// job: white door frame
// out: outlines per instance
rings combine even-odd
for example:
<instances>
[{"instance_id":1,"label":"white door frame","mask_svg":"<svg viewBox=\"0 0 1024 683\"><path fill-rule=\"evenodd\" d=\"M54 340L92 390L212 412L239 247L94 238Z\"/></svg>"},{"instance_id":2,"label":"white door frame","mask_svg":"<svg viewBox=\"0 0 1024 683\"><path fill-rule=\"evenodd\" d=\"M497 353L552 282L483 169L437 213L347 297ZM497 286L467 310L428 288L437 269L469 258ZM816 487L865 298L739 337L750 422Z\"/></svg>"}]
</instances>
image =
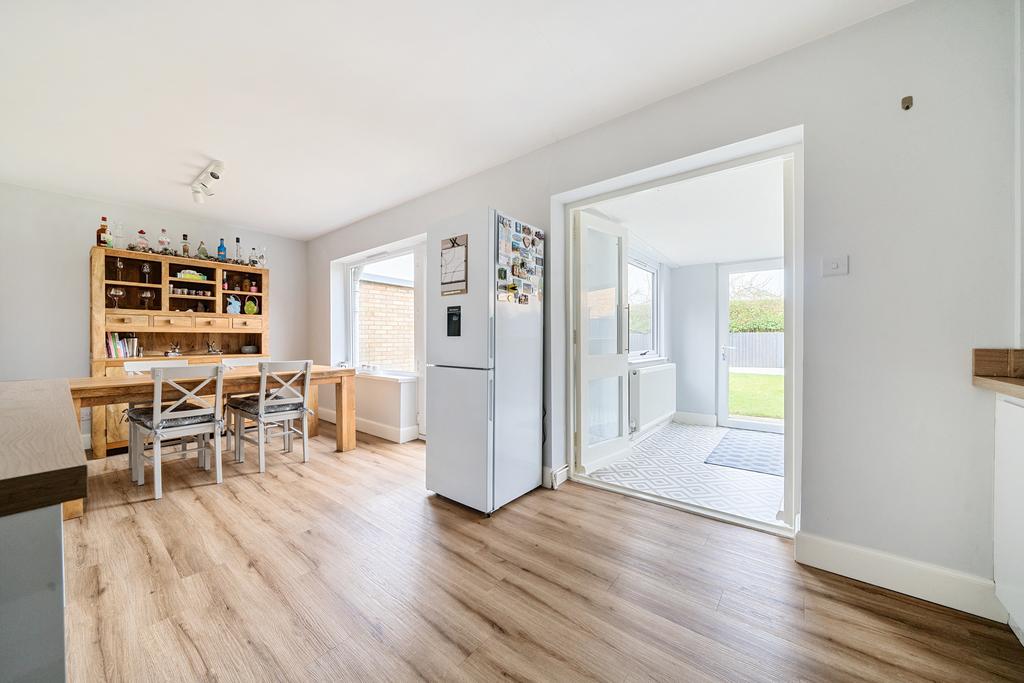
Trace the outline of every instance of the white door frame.
<instances>
[{"instance_id":1,"label":"white door frame","mask_svg":"<svg viewBox=\"0 0 1024 683\"><path fill-rule=\"evenodd\" d=\"M716 356L716 411L718 426L778 433L784 433L784 422L770 421L762 421L755 419L740 419L731 417L729 410L729 369L731 362L729 358L731 349L727 344L729 329L730 274L784 269L784 258L762 260L722 264L718 265L717 305Z\"/></svg>"},{"instance_id":2,"label":"white door frame","mask_svg":"<svg viewBox=\"0 0 1024 683\"><path fill-rule=\"evenodd\" d=\"M568 427L565 431L565 451L569 478L705 516L790 537L799 527L802 432L803 298L804 250L803 207L803 126L781 130L554 195L551 200L551 232L561 231L565 236L565 359L565 414ZM579 377L576 366L578 293L575 283L575 245L572 233L572 212L603 200L775 157L784 157L784 200L787 219L784 239L785 297L785 486L782 521L790 528L770 526L701 507L640 494L626 488L589 479L580 470L580 428L578 415Z\"/></svg>"}]
</instances>

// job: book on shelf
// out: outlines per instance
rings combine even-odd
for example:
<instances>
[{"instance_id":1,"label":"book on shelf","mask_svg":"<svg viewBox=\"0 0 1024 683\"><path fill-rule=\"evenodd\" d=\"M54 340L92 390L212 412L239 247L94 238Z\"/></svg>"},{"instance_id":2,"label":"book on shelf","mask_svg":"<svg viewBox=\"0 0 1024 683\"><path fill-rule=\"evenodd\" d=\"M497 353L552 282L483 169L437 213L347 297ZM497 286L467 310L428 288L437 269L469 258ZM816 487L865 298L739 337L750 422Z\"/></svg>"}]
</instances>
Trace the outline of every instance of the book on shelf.
<instances>
[{"instance_id":1,"label":"book on shelf","mask_svg":"<svg viewBox=\"0 0 1024 683\"><path fill-rule=\"evenodd\" d=\"M107 357L113 359L138 357L139 351L138 338L133 335L122 338L118 332L108 332L106 336L106 347Z\"/></svg>"}]
</instances>

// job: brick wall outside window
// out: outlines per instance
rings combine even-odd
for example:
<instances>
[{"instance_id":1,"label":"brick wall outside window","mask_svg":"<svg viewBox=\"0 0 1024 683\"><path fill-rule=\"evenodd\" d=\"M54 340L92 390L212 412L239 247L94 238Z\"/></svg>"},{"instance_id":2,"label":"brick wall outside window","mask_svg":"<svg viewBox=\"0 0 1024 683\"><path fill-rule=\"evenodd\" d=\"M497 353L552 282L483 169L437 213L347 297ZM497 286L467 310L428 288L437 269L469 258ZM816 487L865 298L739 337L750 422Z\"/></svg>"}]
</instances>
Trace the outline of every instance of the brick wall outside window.
<instances>
[{"instance_id":1,"label":"brick wall outside window","mask_svg":"<svg viewBox=\"0 0 1024 683\"><path fill-rule=\"evenodd\" d=\"M359 290L359 364L377 366L394 370L415 371L414 320L414 291L412 287L361 280Z\"/></svg>"}]
</instances>

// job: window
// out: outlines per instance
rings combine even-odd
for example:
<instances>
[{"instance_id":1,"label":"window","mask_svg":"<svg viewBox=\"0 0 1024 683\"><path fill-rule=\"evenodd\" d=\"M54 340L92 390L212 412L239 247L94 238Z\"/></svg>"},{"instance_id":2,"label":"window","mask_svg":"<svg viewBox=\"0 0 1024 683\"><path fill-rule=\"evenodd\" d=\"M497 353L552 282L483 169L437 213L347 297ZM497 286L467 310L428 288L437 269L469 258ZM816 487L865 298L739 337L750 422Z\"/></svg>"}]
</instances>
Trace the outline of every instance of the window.
<instances>
[{"instance_id":1,"label":"window","mask_svg":"<svg viewBox=\"0 0 1024 683\"><path fill-rule=\"evenodd\" d=\"M657 356L657 345L656 270L643 264L630 262L627 267L627 279L629 314L629 353L631 357Z\"/></svg>"},{"instance_id":2,"label":"window","mask_svg":"<svg viewBox=\"0 0 1024 683\"><path fill-rule=\"evenodd\" d=\"M370 367L380 370L416 372L414 266L414 254L406 254L370 262L354 269L355 349L355 362L358 367Z\"/></svg>"}]
</instances>

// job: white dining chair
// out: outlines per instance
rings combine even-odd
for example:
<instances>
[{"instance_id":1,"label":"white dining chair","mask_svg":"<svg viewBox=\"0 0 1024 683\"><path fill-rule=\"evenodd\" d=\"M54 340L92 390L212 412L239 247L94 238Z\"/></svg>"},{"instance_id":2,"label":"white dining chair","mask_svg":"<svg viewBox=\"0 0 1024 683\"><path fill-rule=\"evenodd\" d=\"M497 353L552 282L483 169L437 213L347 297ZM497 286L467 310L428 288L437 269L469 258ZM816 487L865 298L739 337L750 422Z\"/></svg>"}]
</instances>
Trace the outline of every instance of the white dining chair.
<instances>
[{"instance_id":1,"label":"white dining chair","mask_svg":"<svg viewBox=\"0 0 1024 683\"><path fill-rule=\"evenodd\" d=\"M265 447L270 426L281 426L285 452L292 452L292 438L294 434L301 434L303 447L303 462L309 462L308 444L308 399L312 361L259 362L260 378L258 395L232 398L228 401L228 410L232 415L229 426L234 432L235 462L244 462L244 442L257 444L259 459L259 472L265 472L266 466ZM244 426L246 419L255 421L256 440L249 437ZM295 420L301 420L301 430L297 430L292 426Z\"/></svg>"},{"instance_id":2,"label":"white dining chair","mask_svg":"<svg viewBox=\"0 0 1024 683\"><path fill-rule=\"evenodd\" d=\"M190 365L188 359L176 359L158 358L149 360L127 361L122 366L125 373L134 376L149 374L154 367L181 367ZM184 439L181 443L180 453L184 454L188 449L189 439ZM126 417L129 410L142 405L150 404L134 402L128 404L128 409L124 411ZM132 452L133 446L131 441L135 432L129 429L129 453ZM198 465L204 468L205 464L200 457Z\"/></svg>"},{"instance_id":3,"label":"white dining chair","mask_svg":"<svg viewBox=\"0 0 1024 683\"><path fill-rule=\"evenodd\" d=\"M222 363L228 371L234 368L257 367L263 359L259 357L251 357L249 358L223 358ZM225 432L227 441L226 446L229 451L234 452L233 436L234 432L231 423L232 415L230 411L227 411L225 416L227 421ZM235 396L254 395L250 393L246 394L232 394L227 396L226 401Z\"/></svg>"},{"instance_id":4,"label":"white dining chair","mask_svg":"<svg viewBox=\"0 0 1024 683\"><path fill-rule=\"evenodd\" d=\"M224 367L218 364L181 367L155 367L150 370L153 380L153 404L128 410L129 427L134 433L130 439L130 458L133 481L143 486L146 456L145 445L147 439L152 441L154 497L159 500L162 496L162 445L164 440L196 437L198 458L206 469L210 470L209 443L212 436L214 448L215 483L222 483L222 448L221 444L223 383ZM215 383L213 395L201 395L211 381ZM194 384L193 389L185 388L189 384ZM176 396L173 400L164 396Z\"/></svg>"}]
</instances>

